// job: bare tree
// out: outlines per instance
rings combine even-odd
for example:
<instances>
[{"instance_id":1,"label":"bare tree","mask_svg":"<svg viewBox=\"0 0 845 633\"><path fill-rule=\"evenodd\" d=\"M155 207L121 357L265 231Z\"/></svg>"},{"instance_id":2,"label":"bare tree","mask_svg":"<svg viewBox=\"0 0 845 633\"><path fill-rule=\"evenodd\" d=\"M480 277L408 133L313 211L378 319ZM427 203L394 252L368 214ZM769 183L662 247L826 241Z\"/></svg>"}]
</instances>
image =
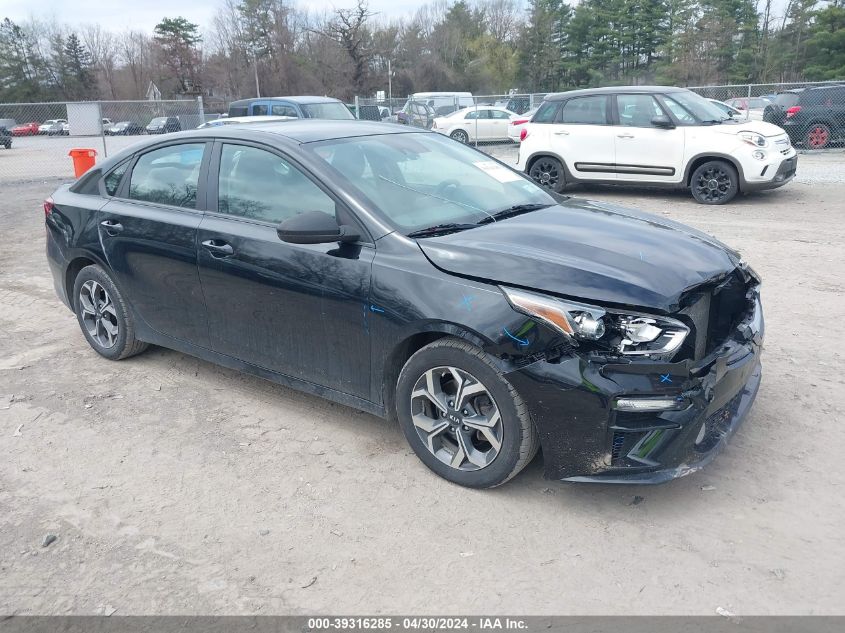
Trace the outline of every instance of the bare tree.
<instances>
[{"instance_id":1,"label":"bare tree","mask_svg":"<svg viewBox=\"0 0 845 633\"><path fill-rule=\"evenodd\" d=\"M81 27L81 39L90 52L93 64L97 72L100 85L105 87L105 91L100 90L111 99L117 98L114 80L114 76L117 59L117 43L114 34L105 30L98 24L88 24Z\"/></svg>"}]
</instances>

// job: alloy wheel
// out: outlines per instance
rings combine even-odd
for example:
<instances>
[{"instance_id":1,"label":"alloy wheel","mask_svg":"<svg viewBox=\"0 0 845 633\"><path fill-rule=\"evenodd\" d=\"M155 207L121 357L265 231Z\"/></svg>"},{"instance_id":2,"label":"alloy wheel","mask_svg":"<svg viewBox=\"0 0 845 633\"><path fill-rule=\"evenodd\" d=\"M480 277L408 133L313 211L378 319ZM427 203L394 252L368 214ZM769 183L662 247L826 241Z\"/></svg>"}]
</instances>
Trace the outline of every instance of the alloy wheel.
<instances>
[{"instance_id":1,"label":"alloy wheel","mask_svg":"<svg viewBox=\"0 0 845 633\"><path fill-rule=\"evenodd\" d=\"M542 186L549 188L554 188L558 183L560 176L559 170L557 164L546 160L541 159L531 167L531 177Z\"/></svg>"},{"instance_id":2,"label":"alloy wheel","mask_svg":"<svg viewBox=\"0 0 845 633\"><path fill-rule=\"evenodd\" d=\"M829 130L826 126L818 125L810 129L807 134L807 144L814 149L818 149L826 147L830 139L830 134Z\"/></svg>"},{"instance_id":3,"label":"alloy wheel","mask_svg":"<svg viewBox=\"0 0 845 633\"><path fill-rule=\"evenodd\" d=\"M716 202L721 200L728 196L732 187L732 175L725 170L719 167L712 167L700 173L694 184L696 191L701 198L708 202Z\"/></svg>"},{"instance_id":4,"label":"alloy wheel","mask_svg":"<svg viewBox=\"0 0 845 633\"><path fill-rule=\"evenodd\" d=\"M487 467L496 459L502 446L503 426L499 409L487 388L471 374L455 367L444 366L430 369L423 373L416 382L411 394L411 418L417 433L425 446L438 460L455 469L463 471L475 471Z\"/></svg>"},{"instance_id":5,"label":"alloy wheel","mask_svg":"<svg viewBox=\"0 0 845 633\"><path fill-rule=\"evenodd\" d=\"M103 348L110 348L114 346L117 340L119 332L118 320L114 304L110 296L103 286L94 280L88 280L82 286L79 293L79 303L81 311L81 319L86 330L92 339Z\"/></svg>"},{"instance_id":6,"label":"alloy wheel","mask_svg":"<svg viewBox=\"0 0 845 633\"><path fill-rule=\"evenodd\" d=\"M457 130L452 133L451 137L459 142L466 144L469 142L469 138L466 132L462 130Z\"/></svg>"}]
</instances>

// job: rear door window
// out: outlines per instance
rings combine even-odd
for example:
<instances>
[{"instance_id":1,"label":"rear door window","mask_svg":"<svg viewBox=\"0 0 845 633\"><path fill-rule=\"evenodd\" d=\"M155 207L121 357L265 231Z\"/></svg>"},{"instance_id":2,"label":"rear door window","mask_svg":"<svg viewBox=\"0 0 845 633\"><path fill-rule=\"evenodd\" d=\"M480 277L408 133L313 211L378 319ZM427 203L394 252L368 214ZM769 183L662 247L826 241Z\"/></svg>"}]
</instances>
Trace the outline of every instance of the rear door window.
<instances>
[{"instance_id":1,"label":"rear door window","mask_svg":"<svg viewBox=\"0 0 845 633\"><path fill-rule=\"evenodd\" d=\"M116 195L122 178L128 167L130 161L125 161L115 168L104 177L104 185L107 195L112 197Z\"/></svg>"},{"instance_id":2,"label":"rear door window","mask_svg":"<svg viewBox=\"0 0 845 633\"><path fill-rule=\"evenodd\" d=\"M591 95L593 96L578 97L567 100L561 109L555 122L562 124L607 125L607 113L608 95Z\"/></svg>"},{"instance_id":3,"label":"rear door window","mask_svg":"<svg viewBox=\"0 0 845 633\"><path fill-rule=\"evenodd\" d=\"M187 143L165 147L140 155L133 169L130 180L129 195L130 199L187 208L195 208L199 174L206 143Z\"/></svg>"},{"instance_id":4,"label":"rear door window","mask_svg":"<svg viewBox=\"0 0 845 633\"><path fill-rule=\"evenodd\" d=\"M272 107L272 115L279 116L298 117L298 113L293 107L289 105L279 104L273 104Z\"/></svg>"},{"instance_id":5,"label":"rear door window","mask_svg":"<svg viewBox=\"0 0 845 633\"><path fill-rule=\"evenodd\" d=\"M252 116L263 116L268 114L268 106L265 104L254 104L253 109Z\"/></svg>"}]
</instances>

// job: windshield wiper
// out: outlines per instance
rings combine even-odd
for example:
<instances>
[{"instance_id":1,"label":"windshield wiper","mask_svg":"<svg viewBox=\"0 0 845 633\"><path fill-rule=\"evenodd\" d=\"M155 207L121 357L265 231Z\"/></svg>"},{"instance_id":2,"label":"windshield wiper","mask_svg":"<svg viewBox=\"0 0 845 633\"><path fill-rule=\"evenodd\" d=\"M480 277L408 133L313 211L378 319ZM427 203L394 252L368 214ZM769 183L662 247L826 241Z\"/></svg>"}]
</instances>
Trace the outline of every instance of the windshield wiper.
<instances>
[{"instance_id":1,"label":"windshield wiper","mask_svg":"<svg viewBox=\"0 0 845 633\"><path fill-rule=\"evenodd\" d=\"M521 204L512 206L495 212L489 215L489 217L480 220L478 224L485 224L507 218L538 210L552 206L553 205L538 203L533 204Z\"/></svg>"},{"instance_id":2,"label":"windshield wiper","mask_svg":"<svg viewBox=\"0 0 845 633\"><path fill-rule=\"evenodd\" d=\"M407 237L416 238L429 237L451 233L474 228L479 225L468 223L445 223L413 231L407 234Z\"/></svg>"},{"instance_id":3,"label":"windshield wiper","mask_svg":"<svg viewBox=\"0 0 845 633\"><path fill-rule=\"evenodd\" d=\"M701 123L707 125L711 125L720 124L730 119L721 119L717 120L713 119L708 119L710 120L701 120Z\"/></svg>"}]
</instances>

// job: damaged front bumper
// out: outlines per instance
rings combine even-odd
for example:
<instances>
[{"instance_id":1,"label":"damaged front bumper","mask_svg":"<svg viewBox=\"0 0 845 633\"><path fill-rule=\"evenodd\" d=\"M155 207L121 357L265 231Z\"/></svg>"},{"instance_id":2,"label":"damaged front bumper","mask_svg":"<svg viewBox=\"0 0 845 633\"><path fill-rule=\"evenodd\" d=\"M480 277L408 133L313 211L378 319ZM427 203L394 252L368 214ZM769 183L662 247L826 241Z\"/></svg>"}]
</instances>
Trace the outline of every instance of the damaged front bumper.
<instances>
[{"instance_id":1,"label":"damaged front bumper","mask_svg":"<svg viewBox=\"0 0 845 633\"><path fill-rule=\"evenodd\" d=\"M629 483L659 483L696 472L714 458L747 415L756 396L761 378L761 356L764 326L759 296L755 293L753 308L728 339L701 361L662 362L646 360L612 359L574 354L557 363L540 360L508 374L508 378L527 403L540 435L546 478L586 482ZM618 400L645 401L655 398L674 403L672 410L650 411L622 410Z\"/></svg>"}]
</instances>

